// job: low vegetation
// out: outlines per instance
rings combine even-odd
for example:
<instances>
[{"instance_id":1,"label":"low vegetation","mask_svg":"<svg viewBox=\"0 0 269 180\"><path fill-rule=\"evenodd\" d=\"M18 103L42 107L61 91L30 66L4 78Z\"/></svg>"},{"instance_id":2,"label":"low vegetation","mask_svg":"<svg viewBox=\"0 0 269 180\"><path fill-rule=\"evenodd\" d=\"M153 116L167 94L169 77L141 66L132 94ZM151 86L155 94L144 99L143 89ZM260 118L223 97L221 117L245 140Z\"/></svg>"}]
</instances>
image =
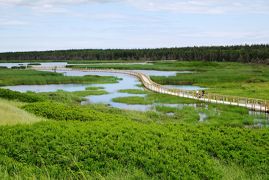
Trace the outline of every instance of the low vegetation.
<instances>
[{"instance_id":1,"label":"low vegetation","mask_svg":"<svg viewBox=\"0 0 269 180\"><path fill-rule=\"evenodd\" d=\"M115 83L119 80L117 78L108 76L103 77L99 76L89 75L81 77L76 77L64 76L63 74L51 72L47 72L30 70L17 70L3 69L1 70L0 71L0 86L15 85L21 85L26 84L24 85L40 84L38 85L45 84L70 84L75 83L92 84L99 83L97 84L106 83Z\"/></svg>"},{"instance_id":2,"label":"low vegetation","mask_svg":"<svg viewBox=\"0 0 269 180\"><path fill-rule=\"evenodd\" d=\"M144 104L142 105L152 104L153 102L149 100L144 97L132 96L128 96L130 97L121 97L113 98L112 101L115 102L129 104Z\"/></svg>"},{"instance_id":3,"label":"low vegetation","mask_svg":"<svg viewBox=\"0 0 269 180\"><path fill-rule=\"evenodd\" d=\"M119 90L119 92L133 94L146 94L149 92L144 90L138 89L125 89L123 90Z\"/></svg>"},{"instance_id":4,"label":"low vegetation","mask_svg":"<svg viewBox=\"0 0 269 180\"><path fill-rule=\"evenodd\" d=\"M148 91L138 90L123 90L119 92L124 92L132 94L145 94L145 97L133 96L121 97L113 98L112 101L121 103L130 104L151 104L155 103L174 104L183 104L200 103L200 101L195 100L186 98L169 95L165 94L161 94Z\"/></svg>"},{"instance_id":5,"label":"low vegetation","mask_svg":"<svg viewBox=\"0 0 269 180\"><path fill-rule=\"evenodd\" d=\"M42 97L40 97L37 95L36 95L29 93L25 94L27 93L22 93L14 91L12 91L8 89L4 89L0 88L0 98L4 98L10 100L17 100L23 102L34 102L41 101L42 99Z\"/></svg>"}]
</instances>

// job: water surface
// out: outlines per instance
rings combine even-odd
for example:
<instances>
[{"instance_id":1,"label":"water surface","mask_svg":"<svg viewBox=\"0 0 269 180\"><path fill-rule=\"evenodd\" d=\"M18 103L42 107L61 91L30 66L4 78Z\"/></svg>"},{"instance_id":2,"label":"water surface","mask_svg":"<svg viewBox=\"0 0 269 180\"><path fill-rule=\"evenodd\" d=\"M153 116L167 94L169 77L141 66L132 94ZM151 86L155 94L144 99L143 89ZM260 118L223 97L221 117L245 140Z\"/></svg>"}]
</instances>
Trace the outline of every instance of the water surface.
<instances>
[{"instance_id":1,"label":"water surface","mask_svg":"<svg viewBox=\"0 0 269 180\"><path fill-rule=\"evenodd\" d=\"M25 62L27 63L23 62L25 63L0 63L0 66L3 66L9 68L16 66L27 66L29 64L34 63L38 63L42 65L40 66L53 66L51 67L60 66L66 66L67 64L67 62Z\"/></svg>"}]
</instances>

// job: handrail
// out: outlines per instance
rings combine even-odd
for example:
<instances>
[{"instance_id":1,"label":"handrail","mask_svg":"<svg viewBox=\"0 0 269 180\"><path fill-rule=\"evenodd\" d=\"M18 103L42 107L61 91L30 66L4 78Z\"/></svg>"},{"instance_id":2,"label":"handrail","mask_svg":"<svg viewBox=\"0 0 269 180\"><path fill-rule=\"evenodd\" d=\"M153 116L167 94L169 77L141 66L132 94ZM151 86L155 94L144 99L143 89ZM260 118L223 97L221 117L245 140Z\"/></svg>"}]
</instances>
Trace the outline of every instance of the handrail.
<instances>
[{"instance_id":1,"label":"handrail","mask_svg":"<svg viewBox=\"0 0 269 180\"><path fill-rule=\"evenodd\" d=\"M176 89L168 88L152 81L149 76L144 74L140 72L131 71L127 70L105 69L73 68L67 68L64 66L51 67L37 66L33 66L32 69L39 70L54 70L71 71L76 70L90 72L104 72L119 73L131 75L137 77L143 84L146 88L152 91L164 94L168 94L176 96L194 99L207 102L220 104L224 104L244 107L257 111L265 112L269 112L269 101L260 99L241 97L236 96L220 95L212 93L204 93L202 94L199 90L199 94L195 91Z\"/></svg>"}]
</instances>

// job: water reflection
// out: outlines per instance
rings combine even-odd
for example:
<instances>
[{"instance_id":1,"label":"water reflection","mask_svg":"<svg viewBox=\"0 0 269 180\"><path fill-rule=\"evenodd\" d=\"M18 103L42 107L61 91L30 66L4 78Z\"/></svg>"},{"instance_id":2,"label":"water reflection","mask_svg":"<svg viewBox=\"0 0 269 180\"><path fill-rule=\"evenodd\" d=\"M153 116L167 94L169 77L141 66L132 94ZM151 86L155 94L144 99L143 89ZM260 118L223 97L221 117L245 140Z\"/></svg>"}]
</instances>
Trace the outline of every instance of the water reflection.
<instances>
[{"instance_id":1,"label":"water reflection","mask_svg":"<svg viewBox=\"0 0 269 180\"><path fill-rule=\"evenodd\" d=\"M190 85L165 85L165 87L177 89L181 89L186 90L195 91L199 90L197 91L209 89L207 88L198 86Z\"/></svg>"},{"instance_id":2,"label":"water reflection","mask_svg":"<svg viewBox=\"0 0 269 180\"><path fill-rule=\"evenodd\" d=\"M37 62L32 62L33 63L37 63L42 65L40 66L53 66L51 67L60 66L66 66L67 64L67 62L39 62L41 63ZM27 65L32 63L30 62L25 62L27 63L0 63L0 66L10 68L16 66L27 66Z\"/></svg>"}]
</instances>

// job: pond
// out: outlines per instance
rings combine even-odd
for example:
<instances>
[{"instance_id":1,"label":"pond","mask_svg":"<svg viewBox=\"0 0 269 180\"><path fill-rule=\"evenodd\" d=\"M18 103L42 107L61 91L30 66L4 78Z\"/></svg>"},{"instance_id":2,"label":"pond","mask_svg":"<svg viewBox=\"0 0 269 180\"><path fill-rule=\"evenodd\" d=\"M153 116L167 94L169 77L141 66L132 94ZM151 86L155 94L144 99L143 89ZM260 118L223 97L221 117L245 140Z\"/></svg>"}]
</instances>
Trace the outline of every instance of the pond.
<instances>
[{"instance_id":1,"label":"pond","mask_svg":"<svg viewBox=\"0 0 269 180\"><path fill-rule=\"evenodd\" d=\"M180 89L194 91L205 90L209 88L207 88L198 86L190 85L165 85L165 87L176 89Z\"/></svg>"},{"instance_id":2,"label":"pond","mask_svg":"<svg viewBox=\"0 0 269 180\"><path fill-rule=\"evenodd\" d=\"M68 92L81 91L85 90L86 87L92 86L93 85L81 84L51 84L47 85L25 85L7 86L1 88L9 89L14 91L25 92L30 91L39 93L40 92L55 92L59 90L67 91Z\"/></svg>"}]
</instances>

